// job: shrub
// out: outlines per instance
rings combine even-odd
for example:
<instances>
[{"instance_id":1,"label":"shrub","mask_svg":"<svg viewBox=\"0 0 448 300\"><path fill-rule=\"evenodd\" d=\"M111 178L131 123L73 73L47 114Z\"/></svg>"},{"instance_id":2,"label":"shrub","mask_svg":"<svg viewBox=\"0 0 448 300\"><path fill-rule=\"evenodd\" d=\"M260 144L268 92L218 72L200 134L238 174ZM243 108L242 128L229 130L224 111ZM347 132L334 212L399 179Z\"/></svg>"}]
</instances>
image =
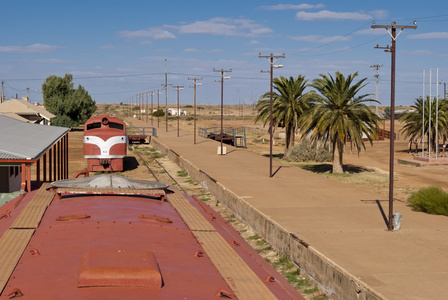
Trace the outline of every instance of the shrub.
<instances>
[{"instance_id":1,"label":"shrub","mask_svg":"<svg viewBox=\"0 0 448 300\"><path fill-rule=\"evenodd\" d=\"M423 188L418 191L410 196L408 200L414 210L424 212L431 214L443 215L448 216L448 193L444 192L441 188L437 187L426 187L428 188Z\"/></svg>"},{"instance_id":2,"label":"shrub","mask_svg":"<svg viewBox=\"0 0 448 300\"><path fill-rule=\"evenodd\" d=\"M296 145L290 149L286 155L285 159L292 162L306 162L310 161L319 162L325 162L332 161L332 153L323 147L319 147L313 144L308 139L304 139L301 143Z\"/></svg>"},{"instance_id":3,"label":"shrub","mask_svg":"<svg viewBox=\"0 0 448 300\"><path fill-rule=\"evenodd\" d=\"M160 110L155 110L157 111L153 112L153 116L156 117L161 117L165 116L165 111L164 113L163 109L158 109Z\"/></svg>"}]
</instances>

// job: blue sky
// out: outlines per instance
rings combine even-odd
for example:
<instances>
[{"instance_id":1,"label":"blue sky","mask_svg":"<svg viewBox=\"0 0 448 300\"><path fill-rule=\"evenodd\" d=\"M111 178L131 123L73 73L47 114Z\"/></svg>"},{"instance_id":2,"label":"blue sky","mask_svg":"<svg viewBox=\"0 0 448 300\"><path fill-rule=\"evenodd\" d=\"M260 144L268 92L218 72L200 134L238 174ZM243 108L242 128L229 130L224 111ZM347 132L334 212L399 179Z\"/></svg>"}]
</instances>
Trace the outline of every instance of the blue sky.
<instances>
[{"instance_id":1,"label":"blue sky","mask_svg":"<svg viewBox=\"0 0 448 300\"><path fill-rule=\"evenodd\" d=\"M96 0L60 1L44 0L38 1L8 0L2 2L2 37L0 41L0 80L5 80L5 98L26 96L26 88L30 89L31 102L41 101L41 84L50 75L74 74L74 85L83 85L97 103L113 103L126 102L133 96L162 88L165 81L165 58L167 62L168 84L184 86L180 94L180 101L185 104L193 102L192 77L202 78L197 91L197 101L201 104L219 104L221 97L220 75L212 69L233 70L225 75L232 77L224 82L224 100L225 104L252 103L269 90L269 74L259 72L269 68L268 59L258 58L259 53L287 56L275 62L285 67L274 71L274 77L303 75L311 82L321 74L340 72L346 75L359 71L359 79L368 78L369 83L362 91L375 97L376 84L374 76L376 72L370 65L380 64L379 99L382 105L390 105L391 55L373 47L391 45L391 37L385 29L371 29L373 19L377 25L390 25L394 20L399 25L411 25L415 19L418 29L405 29L397 38L396 89L396 105L409 105L422 94L423 70L426 70L426 94L429 94L429 72L432 68L432 96L436 94L436 69L439 69L438 82L448 82L448 2L442 1L323 1L317 2L252 0L232 1L136 1ZM167 102L174 103L177 99L177 93L169 86ZM443 84L439 84L439 95L443 97ZM165 101L164 93L160 99Z\"/></svg>"}]
</instances>

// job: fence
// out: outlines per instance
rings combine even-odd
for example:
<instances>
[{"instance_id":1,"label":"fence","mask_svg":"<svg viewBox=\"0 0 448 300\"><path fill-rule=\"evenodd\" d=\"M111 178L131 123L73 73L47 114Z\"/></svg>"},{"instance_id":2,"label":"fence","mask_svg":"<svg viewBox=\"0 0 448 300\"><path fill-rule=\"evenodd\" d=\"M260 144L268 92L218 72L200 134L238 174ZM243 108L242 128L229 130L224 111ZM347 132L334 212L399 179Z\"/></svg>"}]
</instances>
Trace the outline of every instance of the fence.
<instances>
[{"instance_id":1,"label":"fence","mask_svg":"<svg viewBox=\"0 0 448 300\"><path fill-rule=\"evenodd\" d=\"M222 129L223 131L223 139L232 140L233 146L238 147L242 147L246 148L246 140L245 127L236 128L226 127ZM221 137L221 127L212 127L210 128L198 128L198 132L199 136L206 138L212 138L219 141Z\"/></svg>"},{"instance_id":2,"label":"fence","mask_svg":"<svg viewBox=\"0 0 448 300\"><path fill-rule=\"evenodd\" d=\"M129 135L144 135L148 136L148 135L152 136L157 137L157 129L154 127L127 127L126 129L126 133Z\"/></svg>"}]
</instances>

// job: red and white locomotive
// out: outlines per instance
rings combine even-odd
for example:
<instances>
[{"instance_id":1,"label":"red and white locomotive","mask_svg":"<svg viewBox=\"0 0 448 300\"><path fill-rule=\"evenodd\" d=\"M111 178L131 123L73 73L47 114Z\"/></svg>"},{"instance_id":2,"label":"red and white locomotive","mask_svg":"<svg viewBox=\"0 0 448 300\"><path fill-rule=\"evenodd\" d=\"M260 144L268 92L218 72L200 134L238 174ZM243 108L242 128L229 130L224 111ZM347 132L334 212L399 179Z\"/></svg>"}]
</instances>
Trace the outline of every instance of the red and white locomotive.
<instances>
[{"instance_id":1,"label":"red and white locomotive","mask_svg":"<svg viewBox=\"0 0 448 300\"><path fill-rule=\"evenodd\" d=\"M88 171L123 171L123 160L127 153L128 141L126 130L126 124L120 119L106 114L102 114L91 118L84 124L84 156L87 160L88 164Z\"/></svg>"}]
</instances>

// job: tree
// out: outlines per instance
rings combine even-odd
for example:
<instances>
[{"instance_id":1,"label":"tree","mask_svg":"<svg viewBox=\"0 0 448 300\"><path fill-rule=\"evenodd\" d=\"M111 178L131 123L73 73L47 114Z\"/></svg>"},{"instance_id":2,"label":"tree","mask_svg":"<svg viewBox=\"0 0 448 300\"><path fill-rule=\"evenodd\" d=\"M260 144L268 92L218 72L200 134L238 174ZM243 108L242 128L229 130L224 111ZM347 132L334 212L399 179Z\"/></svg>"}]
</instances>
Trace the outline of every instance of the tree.
<instances>
[{"instance_id":1,"label":"tree","mask_svg":"<svg viewBox=\"0 0 448 300\"><path fill-rule=\"evenodd\" d=\"M436 124L437 106L437 99L434 97L431 101L431 111L429 110L430 104L430 97L426 96L424 103L422 97L417 98L412 106L411 106L414 110L403 115L399 120L405 124L401 131L404 135L405 138L409 137L413 140L418 140L422 138L422 134L423 114L425 120L424 124L425 130L425 137L427 141L429 138L429 128L431 129L431 143L432 149L436 149L436 126L438 130L438 137L443 139L444 143L448 137L448 101L444 99L438 100L438 125ZM431 127L429 127L429 118L431 114ZM424 112L423 109L423 103L424 105Z\"/></svg>"},{"instance_id":2,"label":"tree","mask_svg":"<svg viewBox=\"0 0 448 300\"><path fill-rule=\"evenodd\" d=\"M165 111L164 113L163 109L160 109L153 112L153 114L154 117L164 117L165 115Z\"/></svg>"},{"instance_id":3,"label":"tree","mask_svg":"<svg viewBox=\"0 0 448 300\"><path fill-rule=\"evenodd\" d=\"M343 157L344 145L348 142L358 150L358 154L365 147L363 136L369 140L371 145L376 136L376 129L380 122L381 118L371 111L365 103L373 100L365 98L370 94L357 95L366 84L364 84L365 78L355 83L354 80L358 73L346 77L338 71L334 79L331 75L320 74L320 78L314 80L312 86L320 93L315 95L314 104L311 108L301 119L301 127L304 135L310 135L313 142L323 141L325 146L328 142L332 148L333 158L333 173L343 173Z\"/></svg>"},{"instance_id":4,"label":"tree","mask_svg":"<svg viewBox=\"0 0 448 300\"><path fill-rule=\"evenodd\" d=\"M276 78L273 81L274 88L277 92L273 92L273 122L272 127L274 131L276 126L285 127L286 135L286 145L284 155L286 155L290 148L294 145L295 139L295 135L298 129L298 122L301 115L309 108L310 100L310 93L304 93L305 88L308 86L304 76L299 75L295 79L291 76L289 79L284 77ZM264 126L265 125L270 122L270 91L261 96L256 106L258 113L255 119L255 122L262 121Z\"/></svg>"},{"instance_id":5,"label":"tree","mask_svg":"<svg viewBox=\"0 0 448 300\"><path fill-rule=\"evenodd\" d=\"M384 109L384 111L383 115L385 119L390 120L391 118L391 113L390 106L386 106Z\"/></svg>"},{"instance_id":6,"label":"tree","mask_svg":"<svg viewBox=\"0 0 448 300\"><path fill-rule=\"evenodd\" d=\"M48 76L42 86L44 106L50 113L56 115L56 119L52 123L52 125L68 127L72 127L77 126L86 122L96 110L96 103L82 86L80 84L77 89L74 89L72 81L73 77L71 74L66 74L63 78L54 75Z\"/></svg>"}]
</instances>

